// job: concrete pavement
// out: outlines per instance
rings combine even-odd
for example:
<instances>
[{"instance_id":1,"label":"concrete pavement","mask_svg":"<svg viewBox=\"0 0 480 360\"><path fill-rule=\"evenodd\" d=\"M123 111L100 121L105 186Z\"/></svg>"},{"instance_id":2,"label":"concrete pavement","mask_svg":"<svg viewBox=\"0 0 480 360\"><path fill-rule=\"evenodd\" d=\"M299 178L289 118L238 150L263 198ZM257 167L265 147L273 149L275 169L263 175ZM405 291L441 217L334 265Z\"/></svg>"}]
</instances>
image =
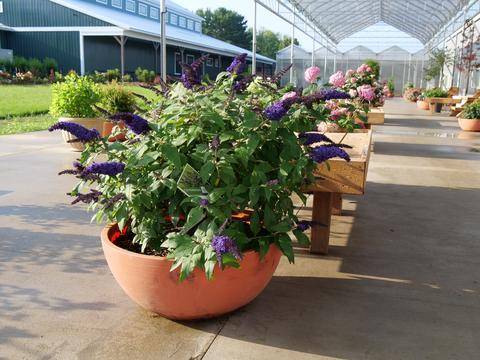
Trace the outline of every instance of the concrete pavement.
<instances>
[{"instance_id":1,"label":"concrete pavement","mask_svg":"<svg viewBox=\"0 0 480 360\"><path fill-rule=\"evenodd\" d=\"M80 207L69 206L66 195L74 181L69 177L57 177L56 173L70 164L76 155L63 144L60 135L44 132L0 137L0 359L284 359L475 359L480 355L480 134L460 132L454 117L430 115L399 98L386 102L387 124L375 128L375 152L371 158L366 195L344 199L345 216L333 218L330 256L313 256L298 248L295 266L282 261L270 285L254 302L233 314L214 320L186 323L174 322L146 313L131 302L116 284L103 259L99 237L100 226L89 224L90 216Z\"/></svg>"}]
</instances>

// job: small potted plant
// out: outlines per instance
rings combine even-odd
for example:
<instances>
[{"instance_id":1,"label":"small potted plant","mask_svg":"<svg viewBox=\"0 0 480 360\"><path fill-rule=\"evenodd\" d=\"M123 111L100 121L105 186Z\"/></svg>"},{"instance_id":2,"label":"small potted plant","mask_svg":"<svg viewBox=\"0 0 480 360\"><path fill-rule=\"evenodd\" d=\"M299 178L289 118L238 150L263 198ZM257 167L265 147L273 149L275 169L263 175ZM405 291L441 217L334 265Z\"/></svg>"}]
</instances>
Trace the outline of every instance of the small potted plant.
<instances>
[{"instance_id":1,"label":"small potted plant","mask_svg":"<svg viewBox=\"0 0 480 360\"><path fill-rule=\"evenodd\" d=\"M436 87L430 89L428 89L423 92L423 96L424 95L426 99L435 98L444 98L448 97L448 92L440 88ZM440 103L436 103L434 104L435 108L435 112L441 112L442 109L444 104Z\"/></svg>"},{"instance_id":2,"label":"small potted plant","mask_svg":"<svg viewBox=\"0 0 480 360\"><path fill-rule=\"evenodd\" d=\"M100 99L100 90L97 84L88 78L79 76L74 73L70 73L65 78L63 82L52 84L52 101L50 109L50 114L55 117L59 117L59 121L55 129L65 130L62 133L65 141L71 145L74 150L82 151L85 145L64 126L65 123L74 124L79 126L70 125L70 128L76 127L77 131L81 132L81 127L91 129L100 135L103 130L103 124L104 120L98 116L98 112L94 107Z\"/></svg>"},{"instance_id":3,"label":"small potted plant","mask_svg":"<svg viewBox=\"0 0 480 360\"><path fill-rule=\"evenodd\" d=\"M465 131L480 131L480 102L478 100L470 104L465 105L464 109L461 113L457 115L458 122L461 129Z\"/></svg>"},{"instance_id":4,"label":"small potted plant","mask_svg":"<svg viewBox=\"0 0 480 360\"><path fill-rule=\"evenodd\" d=\"M429 104L426 100L426 98L422 91L422 93L417 97L417 107L422 110L429 110Z\"/></svg>"},{"instance_id":5,"label":"small potted plant","mask_svg":"<svg viewBox=\"0 0 480 360\"><path fill-rule=\"evenodd\" d=\"M111 116L120 113L133 113L136 109L136 102L134 94L129 90L115 81L112 81L112 83L103 87L101 90L101 100L98 105L102 112ZM125 140L125 126L122 121L116 122L106 120L103 125L103 136L110 136L115 125L118 124L119 133L114 136L109 137L109 141L121 140Z\"/></svg>"},{"instance_id":6,"label":"small potted plant","mask_svg":"<svg viewBox=\"0 0 480 360\"><path fill-rule=\"evenodd\" d=\"M242 75L246 60L245 53L235 59L226 72L220 73L214 83L202 83L198 71L205 56L189 65L183 64L182 82L165 87L154 122L133 114L119 114L111 120L123 120L127 128L126 141L110 143L93 131L85 129L76 135L86 143L86 148L72 169L61 172L75 175L80 181L70 194L76 202L88 203L97 220L108 222L101 236L103 249L109 266L118 283L132 299L146 309L174 319L193 319L217 316L234 310L253 300L270 281L283 252L292 263L294 259L291 235L302 244L310 243L304 232L310 223L298 220L291 196L296 193L305 201L302 188L314 179L313 174L316 165L336 156L350 161L341 144L335 144L324 135L313 131L326 116L325 101L334 95L319 91L304 96L298 89L286 91L277 87L275 77L268 81L258 77ZM100 153L106 161L95 160Z\"/></svg>"}]
</instances>

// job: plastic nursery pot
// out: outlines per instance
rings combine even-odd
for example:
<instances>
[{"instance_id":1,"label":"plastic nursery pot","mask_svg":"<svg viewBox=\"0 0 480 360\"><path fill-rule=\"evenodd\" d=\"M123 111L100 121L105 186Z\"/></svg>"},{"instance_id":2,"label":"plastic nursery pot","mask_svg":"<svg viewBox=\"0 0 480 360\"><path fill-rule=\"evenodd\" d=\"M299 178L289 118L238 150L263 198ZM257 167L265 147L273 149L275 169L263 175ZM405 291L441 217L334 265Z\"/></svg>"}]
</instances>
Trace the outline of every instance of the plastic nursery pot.
<instances>
[{"instance_id":1,"label":"plastic nursery pot","mask_svg":"<svg viewBox=\"0 0 480 360\"><path fill-rule=\"evenodd\" d=\"M95 128L101 135L103 131L103 126L104 120L99 118L70 118L64 117L59 119L59 121L63 121L76 123L81 125L89 129ZM74 151L82 151L85 149L85 145L80 142L69 142L76 139L76 137L66 131L62 131L62 136L65 142L71 146Z\"/></svg>"},{"instance_id":2,"label":"plastic nursery pot","mask_svg":"<svg viewBox=\"0 0 480 360\"><path fill-rule=\"evenodd\" d=\"M271 245L269 251L261 261L259 254L253 251L249 251L243 254L243 258L238 269L232 268L221 269L216 265L213 279L208 281L203 270L196 268L186 280L179 282L179 274L178 269L172 272L170 270L172 262L164 257L144 255L128 251L117 246L110 240L118 229L117 225L111 225L104 228L101 234L102 246L109 268L120 286L132 300L145 309L171 319L180 320L191 320L216 317L235 310L247 304L257 297L270 281L278 265L281 256L281 252L276 245Z\"/></svg>"},{"instance_id":3,"label":"plastic nursery pot","mask_svg":"<svg viewBox=\"0 0 480 360\"><path fill-rule=\"evenodd\" d=\"M432 105L435 107L435 111L436 113L440 113L442 111L443 105L442 103L436 103Z\"/></svg>"},{"instance_id":4,"label":"plastic nursery pot","mask_svg":"<svg viewBox=\"0 0 480 360\"><path fill-rule=\"evenodd\" d=\"M126 137L124 133L119 134L115 136L110 136L112 133L113 128L116 124L112 122L106 120L103 124L103 136L108 136L109 136L108 140L110 142L121 141L125 141ZM121 129L125 129L125 125L123 121L119 121L118 126Z\"/></svg>"},{"instance_id":5,"label":"plastic nursery pot","mask_svg":"<svg viewBox=\"0 0 480 360\"><path fill-rule=\"evenodd\" d=\"M465 131L474 132L479 132L480 130L480 119L468 119L460 116L458 117L457 117L460 128Z\"/></svg>"},{"instance_id":6,"label":"plastic nursery pot","mask_svg":"<svg viewBox=\"0 0 480 360\"><path fill-rule=\"evenodd\" d=\"M422 110L429 110L429 103L425 101L421 100L418 100L417 103L417 107Z\"/></svg>"}]
</instances>

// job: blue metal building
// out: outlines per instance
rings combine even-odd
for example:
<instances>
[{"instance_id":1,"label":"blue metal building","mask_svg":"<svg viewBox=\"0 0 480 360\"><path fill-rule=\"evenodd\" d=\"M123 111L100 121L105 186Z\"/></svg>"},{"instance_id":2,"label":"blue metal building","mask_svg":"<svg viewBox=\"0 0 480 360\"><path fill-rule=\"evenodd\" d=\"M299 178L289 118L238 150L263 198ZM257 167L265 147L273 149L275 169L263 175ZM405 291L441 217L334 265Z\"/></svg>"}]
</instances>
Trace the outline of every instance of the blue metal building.
<instances>
[{"instance_id":1,"label":"blue metal building","mask_svg":"<svg viewBox=\"0 0 480 360\"><path fill-rule=\"evenodd\" d=\"M125 73L133 73L138 66L160 72L160 0L0 0L0 55L7 50L13 50L14 55L39 58L50 57L57 60L62 71L74 70L82 74L114 68L120 69ZM213 77L228 66L235 55L246 52L251 60L251 52L202 33L202 18L171 1L167 1L167 24L166 28L167 62L167 73L171 75L179 75L181 71L180 62L190 63L203 54L210 54L209 58L203 67L203 73ZM276 61L257 54L257 73L269 75L274 71Z\"/></svg>"}]
</instances>

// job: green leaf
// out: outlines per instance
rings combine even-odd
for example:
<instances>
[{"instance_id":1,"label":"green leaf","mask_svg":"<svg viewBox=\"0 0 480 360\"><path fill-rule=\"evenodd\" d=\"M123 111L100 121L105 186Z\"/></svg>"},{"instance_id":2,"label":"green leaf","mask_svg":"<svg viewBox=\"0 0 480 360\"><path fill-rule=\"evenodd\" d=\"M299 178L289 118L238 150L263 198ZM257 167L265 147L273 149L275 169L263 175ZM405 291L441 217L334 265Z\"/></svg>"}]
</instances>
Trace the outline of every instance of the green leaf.
<instances>
[{"instance_id":1,"label":"green leaf","mask_svg":"<svg viewBox=\"0 0 480 360\"><path fill-rule=\"evenodd\" d=\"M262 120L258 117L256 113L252 111L246 110L244 116L243 126L248 129L256 128L256 127L260 126Z\"/></svg>"},{"instance_id":2,"label":"green leaf","mask_svg":"<svg viewBox=\"0 0 480 360\"><path fill-rule=\"evenodd\" d=\"M290 223L286 221L283 221L279 223L270 228L274 232L287 232L291 230L292 228L291 224Z\"/></svg>"},{"instance_id":3,"label":"green leaf","mask_svg":"<svg viewBox=\"0 0 480 360\"><path fill-rule=\"evenodd\" d=\"M250 206L252 206L252 207L256 205L259 199L260 193L259 188L257 187L251 187L249 192Z\"/></svg>"},{"instance_id":4,"label":"green leaf","mask_svg":"<svg viewBox=\"0 0 480 360\"><path fill-rule=\"evenodd\" d=\"M184 234L186 233L201 221L202 221L205 216L204 211L201 207L196 207L191 209L187 217L187 218L186 222L182 229L182 233Z\"/></svg>"},{"instance_id":5,"label":"green leaf","mask_svg":"<svg viewBox=\"0 0 480 360\"><path fill-rule=\"evenodd\" d=\"M209 161L202 166L199 173L204 183L205 183L209 180L215 169L215 166L213 162Z\"/></svg>"},{"instance_id":6,"label":"green leaf","mask_svg":"<svg viewBox=\"0 0 480 360\"><path fill-rule=\"evenodd\" d=\"M173 146L168 144L166 144L162 146L162 151L165 156L169 161L173 163L176 168L179 169L182 167L181 162L180 156L176 147Z\"/></svg>"},{"instance_id":7,"label":"green leaf","mask_svg":"<svg viewBox=\"0 0 480 360\"><path fill-rule=\"evenodd\" d=\"M294 254L292 244L292 242L290 238L287 234L282 234L278 237L277 241L282 251L287 257L290 263L294 263Z\"/></svg>"},{"instance_id":8,"label":"green leaf","mask_svg":"<svg viewBox=\"0 0 480 360\"><path fill-rule=\"evenodd\" d=\"M257 211L255 211L252 215L250 219L250 227L252 231L255 236L259 233L261 228L260 225L260 221L259 216Z\"/></svg>"},{"instance_id":9,"label":"green leaf","mask_svg":"<svg viewBox=\"0 0 480 360\"><path fill-rule=\"evenodd\" d=\"M306 246L310 245L310 240L306 234L300 230L296 229L292 231L294 232L293 233L297 239L299 244L302 245Z\"/></svg>"},{"instance_id":10,"label":"green leaf","mask_svg":"<svg viewBox=\"0 0 480 360\"><path fill-rule=\"evenodd\" d=\"M222 263L224 267L227 266L238 268L240 267L240 265L237 259L231 254L227 253L227 254L222 255Z\"/></svg>"}]
</instances>

